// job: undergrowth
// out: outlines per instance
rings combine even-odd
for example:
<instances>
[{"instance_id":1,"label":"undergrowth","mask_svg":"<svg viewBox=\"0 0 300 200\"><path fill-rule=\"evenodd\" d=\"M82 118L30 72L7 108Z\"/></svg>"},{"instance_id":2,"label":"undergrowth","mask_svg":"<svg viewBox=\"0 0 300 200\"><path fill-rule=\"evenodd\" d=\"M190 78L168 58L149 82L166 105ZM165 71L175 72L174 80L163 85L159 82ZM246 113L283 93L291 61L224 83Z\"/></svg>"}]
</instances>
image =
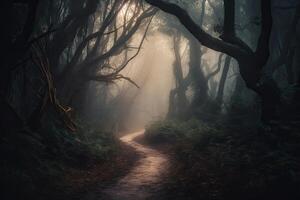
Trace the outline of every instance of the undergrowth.
<instances>
[{"instance_id":1,"label":"undergrowth","mask_svg":"<svg viewBox=\"0 0 300 200\"><path fill-rule=\"evenodd\" d=\"M246 129L237 125L234 127L226 128L226 126L205 123L194 119L185 122L175 121L165 121L155 122L146 129L146 138L151 144L166 143L173 146L175 157L181 168L176 174L178 180L173 180L180 186L179 190L186 190L190 195L195 196L199 195L203 198L208 199L262 199L266 198L277 199L300 199L300 135L296 129L278 128L269 132L263 132L255 127ZM181 181L186 178L189 181ZM194 183L190 186L188 182ZM182 172L181 176L177 174Z\"/></svg>"},{"instance_id":2,"label":"undergrowth","mask_svg":"<svg viewBox=\"0 0 300 200\"><path fill-rule=\"evenodd\" d=\"M63 199L64 181L64 175L72 168L84 169L98 162L103 162L110 158L117 150L117 144L112 133L99 131L82 126L75 132L70 132L63 128L55 126L52 124L34 132L24 128L11 133L3 135L1 138L0 152L1 160L0 172L1 182L1 199L58 199L55 195L59 194Z\"/></svg>"}]
</instances>

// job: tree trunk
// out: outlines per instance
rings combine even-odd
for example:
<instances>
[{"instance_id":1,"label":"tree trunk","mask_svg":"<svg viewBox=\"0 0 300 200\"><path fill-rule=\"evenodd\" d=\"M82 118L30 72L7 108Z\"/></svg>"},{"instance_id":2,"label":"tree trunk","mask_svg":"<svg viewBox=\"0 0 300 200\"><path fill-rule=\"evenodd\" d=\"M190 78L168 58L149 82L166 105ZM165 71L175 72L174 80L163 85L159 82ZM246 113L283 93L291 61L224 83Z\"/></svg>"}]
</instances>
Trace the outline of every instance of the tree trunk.
<instances>
[{"instance_id":1,"label":"tree trunk","mask_svg":"<svg viewBox=\"0 0 300 200\"><path fill-rule=\"evenodd\" d=\"M185 81L183 77L182 66L181 60L180 49L181 36L178 32L174 37L174 52L175 60L173 64L173 72L175 80L176 86L170 93L169 100L169 110L168 117L173 118L173 117L180 118L185 116L186 109L188 102L186 95L186 92L187 88L185 85Z\"/></svg>"},{"instance_id":2,"label":"tree trunk","mask_svg":"<svg viewBox=\"0 0 300 200\"><path fill-rule=\"evenodd\" d=\"M257 93L262 98L262 121L266 122L275 118L275 115L277 106L280 102L280 92L276 83L271 77L267 77L263 75L262 70L266 64L269 58L269 41L271 33L273 21L272 17L271 0L260 0L261 8L261 32L257 44L256 50L254 51L245 43L237 37L234 30L235 22L235 11L234 0L224 1L224 31L226 31L222 36L221 40L212 36L202 29L202 26L197 24L190 16L187 11L176 4L160 0L144 0L154 6L158 7L162 10L177 17L183 26L203 45L214 50L225 53L238 61L241 75L245 82L247 87Z\"/></svg>"},{"instance_id":3,"label":"tree trunk","mask_svg":"<svg viewBox=\"0 0 300 200\"><path fill-rule=\"evenodd\" d=\"M241 76L245 82L247 87L251 89L257 93L260 96L261 100L261 119L263 123L267 123L278 118L277 114L277 110L278 106L280 103L280 98L281 94L277 84L272 77L267 76L265 75L261 75L261 70L258 68L259 64L255 64L256 60L250 61L252 60L248 60L248 61L239 62Z\"/></svg>"},{"instance_id":4,"label":"tree trunk","mask_svg":"<svg viewBox=\"0 0 300 200\"><path fill-rule=\"evenodd\" d=\"M203 105L206 101L208 98L208 86L206 78L201 68L201 64L202 56L201 47L198 42L193 39L195 38L191 38L189 42L190 44L190 62L189 64L191 73L192 85L194 89L194 96L192 104L192 107L199 107Z\"/></svg>"},{"instance_id":5,"label":"tree trunk","mask_svg":"<svg viewBox=\"0 0 300 200\"><path fill-rule=\"evenodd\" d=\"M289 50L289 53L288 53L286 66L287 78L289 84L293 84L296 82L294 81L295 77L293 67L293 60L295 53L295 47L291 47Z\"/></svg>"},{"instance_id":6,"label":"tree trunk","mask_svg":"<svg viewBox=\"0 0 300 200\"><path fill-rule=\"evenodd\" d=\"M226 56L226 57L224 65L223 70L219 84L218 92L217 93L216 100L217 104L221 106L221 105L223 102L223 98L224 92L227 76L230 66L231 61L231 57L230 56Z\"/></svg>"}]
</instances>

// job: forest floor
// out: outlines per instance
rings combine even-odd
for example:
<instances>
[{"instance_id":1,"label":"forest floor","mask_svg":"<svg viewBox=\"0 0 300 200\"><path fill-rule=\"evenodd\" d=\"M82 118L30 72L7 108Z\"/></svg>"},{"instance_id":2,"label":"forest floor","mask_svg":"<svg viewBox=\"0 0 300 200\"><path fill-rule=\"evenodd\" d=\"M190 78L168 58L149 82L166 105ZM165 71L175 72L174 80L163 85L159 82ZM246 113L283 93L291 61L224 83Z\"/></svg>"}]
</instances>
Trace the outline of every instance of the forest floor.
<instances>
[{"instance_id":1,"label":"forest floor","mask_svg":"<svg viewBox=\"0 0 300 200\"><path fill-rule=\"evenodd\" d=\"M197 164L193 167L187 167L184 160L179 161L176 154L177 152L176 146L174 144L166 143L155 143L149 142L145 135L141 135L135 138L135 141L142 145L149 146L166 155L168 155L170 168L164 180L162 180L161 188L159 193L154 193L152 197L148 200L166 200L170 199L175 200L217 200L222 199L219 194L221 186L216 182L218 182L216 174L213 174L209 168L209 164L206 162L204 157L197 155ZM188 153L192 154L192 152L187 149ZM192 160L194 155L190 155ZM187 155L187 159L189 159L189 155Z\"/></svg>"},{"instance_id":2,"label":"forest floor","mask_svg":"<svg viewBox=\"0 0 300 200\"><path fill-rule=\"evenodd\" d=\"M124 146L135 152L137 154L129 154L123 152L124 159L129 156L135 156L136 161L129 169L127 168L124 172L124 166L121 165L116 167L113 171L119 170L122 171L123 176L115 176L114 174L108 173L106 177L117 177L112 180L104 182L100 180L103 179L103 175L95 176L91 172L93 187L85 187L83 195L78 196L78 199L83 200L163 200L172 199L177 200L200 199L191 195L186 189L199 190L199 185L213 180L212 179L207 171L202 171L205 176L204 179L199 179L195 182L195 174L188 175L182 165L175 157L176 152L173 145L167 144L160 144L156 145L149 143L145 137L144 130L137 132L128 134L120 138L120 140ZM206 188L205 186L206 191L202 191L204 196L208 195L212 196L216 195L217 188ZM82 184L86 182L83 174L79 173L78 176L80 181L79 188L84 188ZM95 173L106 174L107 168L97 169L95 167ZM174 180L180 180L180 183ZM203 166L207 166L204 162Z\"/></svg>"},{"instance_id":3,"label":"forest floor","mask_svg":"<svg viewBox=\"0 0 300 200\"><path fill-rule=\"evenodd\" d=\"M300 146L299 127L294 125L287 127L282 125L271 132L264 132L259 130L237 126L233 127L218 126L217 124L210 124L195 120L192 120L187 122L169 121L155 123L148 128L144 135L136 138L135 141L143 145L156 149L164 154L168 156L170 164L168 175L163 182L161 192L152 197L151 200L165 200L169 199L176 200L247 200L253 200L268 199L279 200L283 199L296 200L300 199L300 194L299 190L300 186Z\"/></svg>"},{"instance_id":4,"label":"forest floor","mask_svg":"<svg viewBox=\"0 0 300 200\"><path fill-rule=\"evenodd\" d=\"M134 166L129 170L127 174L114 183L112 182L103 187L103 184L100 186L89 192L81 199L86 200L94 200L98 199L111 200L143 200L157 198L152 196L155 194L161 194L165 178L167 177L169 170L169 159L167 155L163 154L159 151L146 145L141 144L135 141L134 139L139 137L143 137L144 130L137 132L126 135L120 138L123 143L129 147L134 149L138 156L138 159Z\"/></svg>"},{"instance_id":5,"label":"forest floor","mask_svg":"<svg viewBox=\"0 0 300 200\"><path fill-rule=\"evenodd\" d=\"M118 153L109 160L102 162L95 163L91 166L86 169L77 169L79 168L70 169L64 178L62 185L57 185L56 191L54 192L54 196L50 199L66 199L73 200L86 199L86 195L89 194L89 199L93 199L90 194L95 192L101 191L108 185L112 185L116 183L119 179L129 173L129 172L136 162L140 159L140 155L135 151L135 149L127 145L120 141ZM61 196L57 195L61 193Z\"/></svg>"},{"instance_id":6,"label":"forest floor","mask_svg":"<svg viewBox=\"0 0 300 200\"><path fill-rule=\"evenodd\" d=\"M275 162L266 160L266 156L260 152L252 158L249 152L254 150L249 147L238 144L239 148L234 146L232 148L234 152L239 152L243 155L247 155L247 163L245 166L243 159L232 158L228 164L219 161L227 160L228 155L234 154L231 151L227 153L227 146L232 146L223 138L227 135L221 135L214 141L220 143L211 151L221 155L214 155L206 151L195 149L190 141L152 143L149 139L149 133L144 134L145 130L137 132L128 134L120 138L121 148L118 155L110 162L99 165L95 165L90 171L82 170L77 170L70 172L66 178L70 184L69 193L75 192L71 199L86 200L163 200L171 199L176 200L192 200L196 199L213 200L220 200L229 199L233 200L248 199L255 200L264 199L268 196L272 196L272 199L286 199L282 197L290 199L299 199L297 189L299 185L297 181L290 181L287 175L280 175L281 182L276 179L278 175L270 181L265 184L258 185L257 182L264 181L265 177L260 175L260 167L267 178L265 166L272 172L281 173L277 168L281 167L282 156L275 155ZM251 145L256 149L267 146L261 139L256 140L252 139L259 136L244 134L248 141L253 140ZM279 149L273 146L268 149L262 149L266 153L270 152L274 157L273 148ZM291 167L298 167L298 161L291 163ZM263 157L260 162L251 159ZM292 174L295 180L299 180L297 174ZM231 143L236 143L237 139L231 138ZM253 187L246 185L255 181ZM291 143L288 139L287 145L290 149ZM281 170L286 171L288 165ZM278 156L281 160L276 162ZM292 157L287 161L292 162ZM299 145L293 148L299 149ZM223 143L226 148L222 148ZM298 196L293 198L293 194ZM208 149L213 147L211 144Z\"/></svg>"}]
</instances>

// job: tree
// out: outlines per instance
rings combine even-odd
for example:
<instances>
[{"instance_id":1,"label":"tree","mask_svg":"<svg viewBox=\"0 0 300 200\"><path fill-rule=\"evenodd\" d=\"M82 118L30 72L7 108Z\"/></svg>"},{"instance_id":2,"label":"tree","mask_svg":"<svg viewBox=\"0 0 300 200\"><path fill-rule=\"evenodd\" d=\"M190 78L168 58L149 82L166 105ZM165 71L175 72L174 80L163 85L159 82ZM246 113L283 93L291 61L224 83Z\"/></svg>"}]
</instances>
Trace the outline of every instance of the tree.
<instances>
[{"instance_id":1,"label":"tree","mask_svg":"<svg viewBox=\"0 0 300 200\"><path fill-rule=\"evenodd\" d=\"M231 59L231 57L227 56L226 56L224 65L220 80L219 86L216 98L216 103L217 101L218 105L221 105L223 102L223 98L225 85L227 77L228 72L230 67Z\"/></svg>"},{"instance_id":2,"label":"tree","mask_svg":"<svg viewBox=\"0 0 300 200\"><path fill-rule=\"evenodd\" d=\"M197 114L198 108L202 108L210 101L208 93L209 88L208 86L209 80L213 77L220 71L221 67L221 63L219 61L217 68L213 71L206 75L203 68L207 65L202 59L203 55L207 52L207 48L201 46L190 33L184 30L180 30L180 26L175 26L174 22L169 24L174 30L172 31L174 39L174 49L175 61L173 66L174 72L174 76L176 83L175 89L170 92L169 111L169 117L173 115L181 118L183 117L185 118L189 115L193 115ZM183 78L182 72L181 57L178 52L180 40L176 39L178 37L179 31L181 35L185 37L188 41L189 53L189 65L188 63L189 70L187 76ZM206 4L207 0L203 0L201 5L201 9L198 21L199 25L204 26L204 20ZM193 97L189 106L188 101L186 96L186 92L189 86L193 89ZM220 55L220 61L222 61L221 59L223 55Z\"/></svg>"},{"instance_id":3,"label":"tree","mask_svg":"<svg viewBox=\"0 0 300 200\"><path fill-rule=\"evenodd\" d=\"M157 10L134 0L130 1L108 0L101 1L97 0L72 0L68 1L58 0L48 1L41 3L37 1L15 0L17 1L5 1L1 10L4 10L2 19L6 35L1 38L2 42L3 57L1 69L0 91L1 97L1 107L6 110L10 110L14 118L29 124L31 128L38 127L45 114L53 110L57 111L64 121L72 122L68 118L73 109L66 105L78 105L90 81L111 83L117 80L124 79L135 84L131 79L119 74L140 52L152 18ZM24 96L22 101L14 102L8 102L16 97L20 90L26 90L30 87L30 98ZM132 36L141 29L143 33L140 41L133 43L138 46L131 46ZM26 107L28 98L31 103L25 114L13 107L21 106ZM21 79L16 79L16 74L24 76L24 87L16 89ZM22 23L17 24L9 22L5 16L7 11L15 22L21 19ZM24 9L28 12L21 12L22 16L16 16L10 15L16 10ZM119 62L114 62L114 57L122 58ZM38 14L41 18L35 18ZM9 126L7 122L3 125Z\"/></svg>"},{"instance_id":4,"label":"tree","mask_svg":"<svg viewBox=\"0 0 300 200\"><path fill-rule=\"evenodd\" d=\"M60 28L52 36L49 41L50 44L47 50L47 54L49 55L59 96L65 103L69 104L76 95L85 88L86 83L90 81L109 82L120 79L125 79L133 83L130 79L119 74L126 66L140 51L144 37L138 47L130 47L128 44L133 35L144 25L143 21L154 15L156 10L152 8L145 9L141 3L133 4L134 0L129 2L124 0L120 1L89 1L83 0L79 2L73 1L63 9L66 14L59 22L56 26ZM136 50L136 53L129 57L125 52L123 62L118 66L112 66L111 62L111 58L115 56L120 55L127 49Z\"/></svg>"},{"instance_id":5,"label":"tree","mask_svg":"<svg viewBox=\"0 0 300 200\"><path fill-rule=\"evenodd\" d=\"M170 91L169 102L168 117L171 118L175 117L177 118L181 118L185 116L185 113L187 109L188 102L186 94L187 87L188 87L187 83L187 79L185 78L184 77L182 69L182 63L181 56L182 58L180 47L182 39L181 37L182 37L180 33L179 32L175 30L175 34L173 36L173 45L174 55L175 59L173 65L173 72L175 80L175 87L174 89Z\"/></svg>"},{"instance_id":6,"label":"tree","mask_svg":"<svg viewBox=\"0 0 300 200\"><path fill-rule=\"evenodd\" d=\"M226 54L236 59L239 65L240 73L248 88L252 89L254 91L261 97L262 101L261 107L262 111L262 121L267 122L274 118L276 113L276 109L280 102L280 92L275 81L271 77L266 78L262 73L262 70L266 63L269 57L269 41L272 25L271 0L261 0L261 31L255 51L254 51L244 42L239 38L237 36L235 32L235 0L224 0L224 20L223 33L220 37L220 39L214 37L207 33L196 23L192 19L189 15L186 10L173 3L167 2L160 0L144 0L148 3L159 8L164 11L177 17L179 20L196 39L203 45L209 48Z\"/></svg>"}]
</instances>

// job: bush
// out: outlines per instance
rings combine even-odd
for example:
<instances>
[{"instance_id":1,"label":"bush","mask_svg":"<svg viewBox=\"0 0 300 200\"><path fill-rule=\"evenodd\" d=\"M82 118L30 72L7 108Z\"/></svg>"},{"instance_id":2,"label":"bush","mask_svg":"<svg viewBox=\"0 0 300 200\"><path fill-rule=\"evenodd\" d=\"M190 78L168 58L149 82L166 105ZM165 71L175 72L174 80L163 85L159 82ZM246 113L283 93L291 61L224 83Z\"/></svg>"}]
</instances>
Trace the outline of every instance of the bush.
<instances>
[{"instance_id":1,"label":"bush","mask_svg":"<svg viewBox=\"0 0 300 200\"><path fill-rule=\"evenodd\" d=\"M283 198L287 195L292 199L300 199L300 193L298 189L300 188L300 134L293 131L276 130L278 132L264 133L254 127L247 129L237 126L228 128L205 123L197 120L190 120L185 122L175 121L169 121L155 122L146 129L146 138L153 143L159 143L166 142L174 146L175 156L178 162L184 166L183 168L187 175L192 172L192 174L201 174L204 167L220 182L211 185L220 184L223 191L223 195L230 199L240 199L245 196L249 199L261 199L261 197L270 197L274 199Z\"/></svg>"},{"instance_id":2,"label":"bush","mask_svg":"<svg viewBox=\"0 0 300 200\"><path fill-rule=\"evenodd\" d=\"M174 121L160 121L153 123L153 124L146 128L145 136L148 140L149 142L154 143L174 142L175 141L180 137L181 138L184 132L184 130L181 125L181 124Z\"/></svg>"},{"instance_id":3,"label":"bush","mask_svg":"<svg viewBox=\"0 0 300 200\"><path fill-rule=\"evenodd\" d=\"M79 165L84 166L90 165L88 164L96 160L104 160L108 158L116 149L117 144L112 132L108 132L98 131L85 126L79 127L76 133L72 133L64 129L57 128L54 126L52 126L43 137L45 141L45 145L49 146L48 150L50 154L54 155L56 160L58 155L62 161L72 162L69 164L77 166Z\"/></svg>"},{"instance_id":4,"label":"bush","mask_svg":"<svg viewBox=\"0 0 300 200\"><path fill-rule=\"evenodd\" d=\"M212 140L216 140L219 136L221 132L211 126L205 124L197 120L193 119L186 122L175 121L169 120L163 121L159 121L152 124L146 128L145 136L148 141L154 143L165 143L188 142L200 147L209 144Z\"/></svg>"}]
</instances>

